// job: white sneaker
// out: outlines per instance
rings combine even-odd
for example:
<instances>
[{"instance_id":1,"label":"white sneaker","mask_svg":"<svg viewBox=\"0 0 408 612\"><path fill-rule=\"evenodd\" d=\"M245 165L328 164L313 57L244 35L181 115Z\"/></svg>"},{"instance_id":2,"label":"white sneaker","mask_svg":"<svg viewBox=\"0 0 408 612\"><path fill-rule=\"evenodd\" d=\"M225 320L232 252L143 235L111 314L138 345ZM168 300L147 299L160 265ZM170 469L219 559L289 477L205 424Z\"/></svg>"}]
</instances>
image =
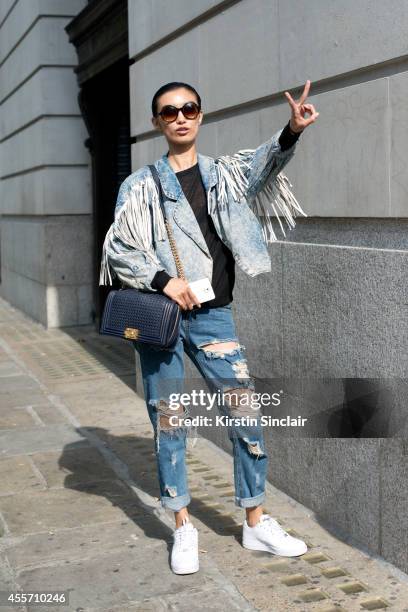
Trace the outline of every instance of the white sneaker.
<instances>
[{"instance_id":1,"label":"white sneaker","mask_svg":"<svg viewBox=\"0 0 408 612\"><path fill-rule=\"evenodd\" d=\"M198 544L198 531L188 519L184 518L181 526L175 530L173 535L174 541L171 554L171 568L174 573L179 574L189 574L197 572L199 569Z\"/></svg>"},{"instance_id":2,"label":"white sneaker","mask_svg":"<svg viewBox=\"0 0 408 612\"><path fill-rule=\"evenodd\" d=\"M280 526L278 522L267 514L263 514L258 522L254 527L250 527L245 519L243 526L243 536L242 541L243 547L252 550L257 550L269 552L277 555L290 557L304 554L307 550L307 545L301 540L291 536Z\"/></svg>"}]
</instances>

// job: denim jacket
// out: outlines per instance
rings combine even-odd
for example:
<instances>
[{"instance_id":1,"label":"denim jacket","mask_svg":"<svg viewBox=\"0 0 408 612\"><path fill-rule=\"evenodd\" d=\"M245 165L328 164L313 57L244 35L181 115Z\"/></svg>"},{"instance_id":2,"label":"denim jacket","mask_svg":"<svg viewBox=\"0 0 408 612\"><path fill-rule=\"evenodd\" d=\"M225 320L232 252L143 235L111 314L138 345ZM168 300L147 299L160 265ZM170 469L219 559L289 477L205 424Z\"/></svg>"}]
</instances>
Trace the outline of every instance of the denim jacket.
<instances>
[{"instance_id":1,"label":"denim jacket","mask_svg":"<svg viewBox=\"0 0 408 612\"><path fill-rule=\"evenodd\" d=\"M299 213L306 217L290 188L292 184L281 171L294 154L297 142L283 152L279 143L279 137L283 129L255 149L243 149L232 155L225 155L217 158L197 153L198 164L207 195L207 205L217 233L225 245L231 250L236 263L244 273L252 277L272 270L267 245L277 240L272 224L272 218L286 237L285 229L280 217L284 218L290 230L296 225L294 219ZM158 190L147 165L130 174L120 186L114 213L114 220L106 235L103 246L99 285L112 284L112 271L124 285L145 291L158 292L150 285L157 271L164 270L172 277L178 277L177 270L160 207ZM211 283L213 262L195 215L165 154L154 163L161 181L164 197L163 203L174 237L187 282L207 277Z\"/></svg>"}]
</instances>

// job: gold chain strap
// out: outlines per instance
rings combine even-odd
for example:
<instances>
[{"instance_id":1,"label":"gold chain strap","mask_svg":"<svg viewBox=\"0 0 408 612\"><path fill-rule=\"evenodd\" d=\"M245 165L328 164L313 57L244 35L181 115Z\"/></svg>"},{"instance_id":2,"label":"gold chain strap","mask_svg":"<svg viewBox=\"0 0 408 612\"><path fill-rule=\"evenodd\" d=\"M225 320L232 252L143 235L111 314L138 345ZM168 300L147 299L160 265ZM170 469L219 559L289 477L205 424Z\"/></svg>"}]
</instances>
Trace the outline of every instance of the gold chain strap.
<instances>
[{"instance_id":1,"label":"gold chain strap","mask_svg":"<svg viewBox=\"0 0 408 612\"><path fill-rule=\"evenodd\" d=\"M187 281L184 271L177 249L171 226L170 225L166 215L165 210L164 204L162 200L162 195L163 195L161 182L156 169L154 165L150 165L149 168L158 189L158 194L160 205L161 210L166 228L170 244L171 249L174 259L176 266L178 277L186 281Z\"/></svg>"},{"instance_id":2,"label":"gold chain strap","mask_svg":"<svg viewBox=\"0 0 408 612\"><path fill-rule=\"evenodd\" d=\"M167 218L165 218L165 223L168 234L170 245L176 265L178 276L184 280L187 280L185 276L184 269L181 262L176 246L173 234L172 229Z\"/></svg>"}]
</instances>

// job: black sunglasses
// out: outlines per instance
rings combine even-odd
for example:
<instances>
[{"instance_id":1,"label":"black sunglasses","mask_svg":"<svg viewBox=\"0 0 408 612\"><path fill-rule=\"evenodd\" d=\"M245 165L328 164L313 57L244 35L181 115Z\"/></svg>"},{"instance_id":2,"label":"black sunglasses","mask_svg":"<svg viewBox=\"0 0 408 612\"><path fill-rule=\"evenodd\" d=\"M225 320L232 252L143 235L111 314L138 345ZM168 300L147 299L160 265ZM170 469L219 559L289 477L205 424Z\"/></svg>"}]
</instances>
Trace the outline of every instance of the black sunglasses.
<instances>
[{"instance_id":1,"label":"black sunglasses","mask_svg":"<svg viewBox=\"0 0 408 612\"><path fill-rule=\"evenodd\" d=\"M175 121L178 117L180 109L183 114L185 118L191 120L196 119L200 111L200 107L194 102L186 102L182 107L178 108L172 105L168 105L164 106L162 110L158 113L166 123L170 123Z\"/></svg>"}]
</instances>

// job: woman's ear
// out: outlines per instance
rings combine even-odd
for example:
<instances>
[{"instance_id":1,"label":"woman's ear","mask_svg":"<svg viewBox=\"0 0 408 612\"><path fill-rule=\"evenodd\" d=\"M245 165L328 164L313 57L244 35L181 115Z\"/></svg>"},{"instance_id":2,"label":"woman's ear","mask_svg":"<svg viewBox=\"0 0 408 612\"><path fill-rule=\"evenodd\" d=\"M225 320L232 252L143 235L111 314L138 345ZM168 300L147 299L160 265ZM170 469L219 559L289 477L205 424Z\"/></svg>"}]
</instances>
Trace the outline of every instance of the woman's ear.
<instances>
[{"instance_id":1,"label":"woman's ear","mask_svg":"<svg viewBox=\"0 0 408 612\"><path fill-rule=\"evenodd\" d=\"M160 131L161 131L160 126L158 123L157 118L153 117L152 116L151 121L155 130Z\"/></svg>"}]
</instances>

